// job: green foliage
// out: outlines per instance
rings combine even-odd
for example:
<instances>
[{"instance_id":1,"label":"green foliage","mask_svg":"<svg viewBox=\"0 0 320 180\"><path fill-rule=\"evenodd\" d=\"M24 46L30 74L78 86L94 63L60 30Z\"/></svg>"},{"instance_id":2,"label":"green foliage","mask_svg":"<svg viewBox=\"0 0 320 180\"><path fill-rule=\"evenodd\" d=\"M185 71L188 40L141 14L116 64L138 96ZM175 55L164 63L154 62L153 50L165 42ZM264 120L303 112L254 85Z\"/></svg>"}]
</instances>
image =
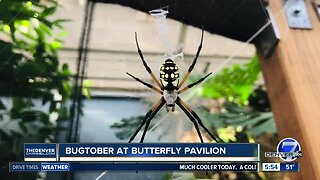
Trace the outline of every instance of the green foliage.
<instances>
[{"instance_id":1,"label":"green foliage","mask_svg":"<svg viewBox=\"0 0 320 180\"><path fill-rule=\"evenodd\" d=\"M260 72L259 62L257 56L254 56L250 63L242 65L236 64L230 68L226 68L208 80L200 89L200 96L205 97L211 98L213 99L224 98L235 103L240 105L244 105L248 103L248 99Z\"/></svg>"},{"instance_id":2,"label":"green foliage","mask_svg":"<svg viewBox=\"0 0 320 180\"><path fill-rule=\"evenodd\" d=\"M124 118L120 121L122 122L112 124L111 127L112 128L113 128L121 129L121 131L116 132L115 136L116 135L119 139L127 139L135 132L136 128L140 125L144 118L144 116L132 116L134 117ZM150 125L148 128L148 130L152 129L154 125L154 121L151 121ZM154 117L156 118L160 115L158 114ZM144 130L144 128L141 129Z\"/></svg>"},{"instance_id":3,"label":"green foliage","mask_svg":"<svg viewBox=\"0 0 320 180\"><path fill-rule=\"evenodd\" d=\"M203 112L208 122L211 122L212 128L216 130L220 138L227 142L247 142L254 141L252 137L257 137L265 133L270 133L275 134L276 130L273 117L271 110L270 105L266 91L265 91L261 85L254 89L255 84L258 79L260 72L258 57L255 55L249 63L241 65L237 64L230 68L226 68L208 80L201 88L199 95L202 97L208 97L214 99L224 99L225 103L220 107L223 112L215 113L210 113L204 110Z\"/></svg>"},{"instance_id":4,"label":"green foliage","mask_svg":"<svg viewBox=\"0 0 320 180\"><path fill-rule=\"evenodd\" d=\"M120 121L122 122L112 124L111 127L112 128L117 128L122 130L116 133L115 135L120 139L126 139L128 138L134 133L135 129L135 128L139 127L139 126L144 118L144 116L135 116L133 117L125 118Z\"/></svg>"},{"instance_id":5,"label":"green foliage","mask_svg":"<svg viewBox=\"0 0 320 180\"><path fill-rule=\"evenodd\" d=\"M61 28L63 23L68 20L62 19L52 20L51 15L53 15L58 7L57 0L44 1L36 0L0 0L0 32L2 39L0 39L0 92L1 100L7 99L11 104L6 104L0 101L0 159L21 160L23 143L30 142L34 142L53 141L53 135L56 129L56 120L68 120L69 112L68 108L65 103L71 95L71 84L70 80L71 74L67 64L59 66L59 62L57 52L62 45L61 32L56 35L53 32L54 29L64 32ZM38 105L42 103L43 107Z\"/></svg>"},{"instance_id":6,"label":"green foliage","mask_svg":"<svg viewBox=\"0 0 320 180\"><path fill-rule=\"evenodd\" d=\"M240 107L234 103L226 102L224 105L226 111L221 113L217 113L213 114L208 112L204 112L204 115L208 121L212 122L212 126L217 130L218 136L226 142L250 142L250 136L257 137L265 133L269 133L276 134L276 129L274 121L272 112L260 112L256 111L249 107Z\"/></svg>"}]
</instances>

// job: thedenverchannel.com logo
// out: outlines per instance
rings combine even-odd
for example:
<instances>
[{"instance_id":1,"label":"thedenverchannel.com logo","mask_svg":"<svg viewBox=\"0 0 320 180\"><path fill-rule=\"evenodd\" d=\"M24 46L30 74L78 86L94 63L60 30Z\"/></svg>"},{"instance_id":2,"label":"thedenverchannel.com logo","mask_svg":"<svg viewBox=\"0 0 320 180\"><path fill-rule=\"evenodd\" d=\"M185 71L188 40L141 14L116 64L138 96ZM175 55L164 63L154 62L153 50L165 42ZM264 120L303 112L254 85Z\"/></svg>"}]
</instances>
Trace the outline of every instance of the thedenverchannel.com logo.
<instances>
[{"instance_id":1,"label":"thedenverchannel.com logo","mask_svg":"<svg viewBox=\"0 0 320 180\"><path fill-rule=\"evenodd\" d=\"M278 157L287 162L291 162L295 160L299 157L302 157L301 147L298 141L292 138L285 138L280 141L277 146L277 152L265 152L265 157Z\"/></svg>"},{"instance_id":2,"label":"thedenverchannel.com logo","mask_svg":"<svg viewBox=\"0 0 320 180\"><path fill-rule=\"evenodd\" d=\"M24 149L25 157L48 157L50 156L55 157L56 155L56 144L46 144L42 143L36 144L38 143L33 144L29 143L31 144L25 144Z\"/></svg>"}]
</instances>

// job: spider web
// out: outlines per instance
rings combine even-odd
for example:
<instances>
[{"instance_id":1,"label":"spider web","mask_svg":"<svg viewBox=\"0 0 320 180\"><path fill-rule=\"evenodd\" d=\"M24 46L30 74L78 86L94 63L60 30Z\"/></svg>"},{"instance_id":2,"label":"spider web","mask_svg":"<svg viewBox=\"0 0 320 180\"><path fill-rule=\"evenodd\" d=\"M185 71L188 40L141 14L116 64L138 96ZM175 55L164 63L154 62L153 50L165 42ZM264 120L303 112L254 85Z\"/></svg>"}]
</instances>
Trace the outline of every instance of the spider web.
<instances>
[{"instance_id":1,"label":"spider web","mask_svg":"<svg viewBox=\"0 0 320 180\"><path fill-rule=\"evenodd\" d=\"M233 55L232 55L222 63L220 65L217 69L217 71L221 69L226 66L226 64L234 58L241 50L245 45L244 44L242 48L241 46L238 50L237 49ZM252 39L262 31L270 22L268 22L255 34L249 39L248 40L245 44L246 44L250 43ZM191 8L195 13L202 14L202 13L197 11L196 9L192 9L191 2L188 7L190 11ZM170 48L167 52L169 54L169 58L171 54L172 56L172 52L170 52ZM210 6L212 6L214 5L214 1L215 0L211 1ZM15 17L17 17L22 10L23 8L19 11ZM207 16L204 16L203 18L204 20L202 21L206 21ZM142 0L140 0L142 5L144 5L144 1ZM196 68L194 71L195 75L197 73L202 73L200 72L196 72ZM0 52L0 54L6 48L4 47ZM162 4L161 1L162 0L159 0L159 4ZM177 6L177 1L175 1L175 5ZM15 18L14 18L11 21L12 23ZM246 0L242 0L243 3ZM120 69L118 70L124 70L122 69L124 68ZM136 91L134 92L138 92L140 91ZM129 96L129 98L131 97L133 96ZM201 57L200 55L199 60ZM11 89L14 88L13 86ZM185 18L184 16L183 19ZM209 9L211 9L210 7Z\"/></svg>"},{"instance_id":2,"label":"spider web","mask_svg":"<svg viewBox=\"0 0 320 180\"><path fill-rule=\"evenodd\" d=\"M240 46L233 50L233 52L230 56L226 58L219 64L217 66L214 70L212 75L216 74L218 72L222 69L228 66L231 61L246 47L246 45L250 44L254 38L258 36L263 30L271 24L271 20L270 19L254 33ZM157 121L157 123L152 127L151 131L155 129L159 126L167 119L168 115L168 113L156 120L155 119L152 121ZM193 104L193 103L190 98L186 101L189 103L190 102L192 107L195 111L199 110L200 106L197 104ZM188 8L190 12L191 8L196 13L202 14L201 12L197 12L197 10L193 9L190 2ZM280 15L283 11L285 7L283 7L280 11L273 15L276 17ZM195 74L201 74L204 72L199 72L199 69L194 69L192 73ZM185 63L183 64L183 68L185 71L187 66L188 68L190 63ZM102 178L105 174L106 176L106 171L96 178L97 180ZM242 0L240 4L233 10L236 11L245 0ZM214 5L214 0L212 0L210 4L210 10ZM288 27L287 30L283 35L282 33L282 37L286 36L289 29ZM207 16L203 16L203 21L207 20ZM201 52L198 59L198 62L201 61ZM170 50L166 52L169 54L173 52L174 51ZM188 92L186 96L191 96L189 95L193 93L192 92ZM261 5L261 8L263 8L263 5L261 1L259 1ZM140 0L141 4L144 5L144 1ZM161 0L157 1L160 3L157 3L162 5ZM186 117L183 121L188 121ZM175 5L177 5L177 1L175 1ZM229 13L232 15L233 11ZM266 15L265 13L266 17L268 17L267 13ZM183 19L183 21L185 17L184 15ZM170 6L168 9L170 10ZM204 82L201 83L205 83L205 80ZM224 20L227 21L227 19ZM192 124L191 121L190 124ZM200 42L195 42L198 43ZM194 92L196 91L195 89Z\"/></svg>"},{"instance_id":3,"label":"spider web","mask_svg":"<svg viewBox=\"0 0 320 180\"><path fill-rule=\"evenodd\" d=\"M268 26L271 22L270 20L266 23L256 32L242 45L233 51L234 53L232 54L216 67L213 73L213 75L228 65L233 58L239 54L244 47L248 44ZM156 125L152 127L154 129L161 125L164 120L169 116L165 115L159 119L153 121L157 121ZM130 66L124 65L123 67L114 69L125 72L124 70L130 70ZM196 13L203 14L192 7L191 2L188 7L188 11L192 11ZM199 107L199 105L194 104L191 102L191 105L196 112ZM14 17L10 22L11 24L14 20L19 14L23 9L22 7L21 9ZM275 14L273 15L275 16L279 16L282 12L283 14L284 6L280 11ZM210 6L209 11L214 5L215 0L212 0L210 4ZM200 74L203 73L196 70L198 69L194 69L193 74ZM102 174L95 179L99 179L106 175L106 172L102 172L104 173ZM189 64L185 63L184 65L183 63L183 70L185 71ZM206 21L209 17L204 16L202 21ZM0 67L1 68L7 62L1 62ZM6 47L2 47L4 48L0 50L0 56L3 51L4 51ZM141 92L138 90L133 89L135 90L132 91L139 94ZM131 95L127 95L128 99L135 97ZM198 59L198 62L201 61L201 52ZM162 4L162 0L158 0L158 4ZM141 3L144 7L144 1L140 0ZM127 64L127 60L123 60L124 64ZM282 37L286 36L287 33L283 33ZM14 87L12 82L11 91L11 92ZM10 93L10 95L8 99L12 98L12 94ZM175 0L175 6L177 6L177 1ZM165 52L169 54L173 52ZM185 117L184 121L188 121ZM186 19L184 15L183 20ZM199 31L199 38L200 36L200 29ZM243 3L246 0L242 0ZM141 61L138 58L137 61ZM89 64L90 62L90 57L89 59ZM188 99L187 102L190 102ZM194 43L198 43L200 42L196 42ZM289 30L289 28L286 29ZM91 33L94 34L94 32ZM142 65L141 68L143 68ZM32 97L29 98L32 99ZM170 11L170 6L169 9ZM235 8L234 11L236 10ZM161 57L159 60L160 61ZM143 101L145 100L140 100Z\"/></svg>"}]
</instances>

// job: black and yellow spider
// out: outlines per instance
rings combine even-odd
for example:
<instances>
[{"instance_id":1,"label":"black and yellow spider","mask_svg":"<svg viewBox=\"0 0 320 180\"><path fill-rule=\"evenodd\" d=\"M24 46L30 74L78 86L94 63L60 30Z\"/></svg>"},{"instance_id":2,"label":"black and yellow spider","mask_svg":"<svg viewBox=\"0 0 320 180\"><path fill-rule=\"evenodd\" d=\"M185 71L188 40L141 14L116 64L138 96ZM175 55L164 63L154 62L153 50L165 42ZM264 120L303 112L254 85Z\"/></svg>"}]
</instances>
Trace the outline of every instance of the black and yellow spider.
<instances>
[{"instance_id":1,"label":"black and yellow spider","mask_svg":"<svg viewBox=\"0 0 320 180\"><path fill-rule=\"evenodd\" d=\"M184 102L181 99L178 95L182 93L205 80L211 73L191 84L190 84L182 89L180 89L189 76L194 67L196 63L202 47L203 37L203 31L202 29L201 41L194 59L186 74L183 78L181 82L179 82L179 71L178 67L173 60L167 59L161 67L160 72L160 83L144 59L142 51L140 49L137 38L137 33L135 33L135 38L138 52L145 68L159 88L145 82L140 79L135 77L128 72L126 73L137 81L150 88L163 96L147 113L141 124L135 132L130 138L129 143L133 140L144 124L146 124L143 134L141 138L140 143L142 143L151 120L161 108L165 105L168 113L169 111L169 106L173 112L175 109L175 103L180 107L193 123L196 129L200 139L202 143L203 141L202 136L199 129L198 124L210 135L212 139L218 142L215 136L206 128L197 114Z\"/></svg>"}]
</instances>

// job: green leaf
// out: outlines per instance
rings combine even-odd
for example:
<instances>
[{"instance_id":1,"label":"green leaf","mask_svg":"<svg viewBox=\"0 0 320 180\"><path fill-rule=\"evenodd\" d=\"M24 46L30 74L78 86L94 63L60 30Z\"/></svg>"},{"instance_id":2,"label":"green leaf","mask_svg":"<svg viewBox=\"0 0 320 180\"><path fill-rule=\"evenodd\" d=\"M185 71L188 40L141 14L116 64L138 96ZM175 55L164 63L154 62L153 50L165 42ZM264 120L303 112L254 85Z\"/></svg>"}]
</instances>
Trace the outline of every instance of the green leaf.
<instances>
[{"instance_id":1,"label":"green leaf","mask_svg":"<svg viewBox=\"0 0 320 180\"><path fill-rule=\"evenodd\" d=\"M13 108L16 112L20 112L24 110L26 108L28 108L28 103L21 98L15 97L12 102Z\"/></svg>"},{"instance_id":2,"label":"green leaf","mask_svg":"<svg viewBox=\"0 0 320 180\"><path fill-rule=\"evenodd\" d=\"M66 19L57 19L59 20L55 20L51 23L54 25L60 28L63 28L63 23L69 22L72 20Z\"/></svg>"},{"instance_id":3,"label":"green leaf","mask_svg":"<svg viewBox=\"0 0 320 180\"><path fill-rule=\"evenodd\" d=\"M47 8L42 11L41 16L44 17L51 15L55 13L57 9L57 6L55 6Z\"/></svg>"},{"instance_id":4,"label":"green leaf","mask_svg":"<svg viewBox=\"0 0 320 180\"><path fill-rule=\"evenodd\" d=\"M24 134L28 133L28 129L26 125L26 124L21 121L18 123L18 124L21 129L23 132L24 133L26 133Z\"/></svg>"},{"instance_id":5,"label":"green leaf","mask_svg":"<svg viewBox=\"0 0 320 180\"><path fill-rule=\"evenodd\" d=\"M255 136L258 136L264 133L268 132L274 134L278 133L277 132L277 131L274 120L273 118L269 118L271 119L267 119L261 123L250 128L250 132Z\"/></svg>"},{"instance_id":6,"label":"green leaf","mask_svg":"<svg viewBox=\"0 0 320 180\"><path fill-rule=\"evenodd\" d=\"M65 37L69 35L69 32L67 31L63 31L59 32L57 36L60 38Z\"/></svg>"},{"instance_id":7,"label":"green leaf","mask_svg":"<svg viewBox=\"0 0 320 180\"><path fill-rule=\"evenodd\" d=\"M6 108L6 107L0 99L0 110L5 110Z\"/></svg>"},{"instance_id":8,"label":"green leaf","mask_svg":"<svg viewBox=\"0 0 320 180\"><path fill-rule=\"evenodd\" d=\"M260 69L257 56L254 56L250 62L246 64L242 65L236 64L233 67L224 69L219 73L209 79L201 88L198 95L204 97L208 97L213 99L224 98L240 105L244 105L248 103L248 99L253 89L253 87L257 79L260 72Z\"/></svg>"}]
</instances>

